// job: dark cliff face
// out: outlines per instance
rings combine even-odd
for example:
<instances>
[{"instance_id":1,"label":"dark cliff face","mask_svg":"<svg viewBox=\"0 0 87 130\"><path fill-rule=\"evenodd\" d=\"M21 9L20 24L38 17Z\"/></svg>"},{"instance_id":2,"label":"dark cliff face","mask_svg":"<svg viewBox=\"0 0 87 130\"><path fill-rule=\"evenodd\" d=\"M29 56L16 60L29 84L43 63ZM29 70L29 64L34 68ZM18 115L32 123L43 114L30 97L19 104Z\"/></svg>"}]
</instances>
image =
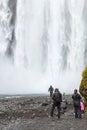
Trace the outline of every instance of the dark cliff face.
<instances>
[{"instance_id":1,"label":"dark cliff face","mask_svg":"<svg viewBox=\"0 0 87 130\"><path fill-rule=\"evenodd\" d=\"M6 52L6 56L12 59L13 62L14 56L14 51L16 43L15 34L15 30L16 16L16 12L17 4L17 0L9 0L8 2L8 6L12 14L9 24L9 28L12 28L11 37L11 39L8 39L8 46Z\"/></svg>"}]
</instances>

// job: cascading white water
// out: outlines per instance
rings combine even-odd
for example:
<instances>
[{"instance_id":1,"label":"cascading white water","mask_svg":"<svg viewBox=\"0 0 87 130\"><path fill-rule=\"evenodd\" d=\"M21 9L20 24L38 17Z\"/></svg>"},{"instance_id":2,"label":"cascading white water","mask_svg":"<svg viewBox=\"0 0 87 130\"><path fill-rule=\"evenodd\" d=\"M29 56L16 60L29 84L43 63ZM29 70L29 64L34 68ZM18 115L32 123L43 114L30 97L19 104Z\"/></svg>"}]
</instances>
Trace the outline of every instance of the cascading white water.
<instances>
[{"instance_id":1,"label":"cascading white water","mask_svg":"<svg viewBox=\"0 0 87 130\"><path fill-rule=\"evenodd\" d=\"M86 24L86 17L85 19L87 9L86 0L54 0L56 1L50 0L17 0L16 7L16 24L14 25L15 35L15 46L13 50L14 55L13 57L14 61L12 65L6 64L5 67L1 67L3 75L2 81L1 83L3 87L2 92L23 93L30 93L37 92L37 93L41 92L43 93L47 91L50 84L51 84L55 87L58 87L62 92L71 93L74 88L78 88L80 83L81 77L81 73L87 62L86 57L87 53L86 52L87 48L86 41L86 36L87 30L85 29L87 25ZM2 10L2 13L0 13L0 29L1 27L0 34L0 54L6 54L5 52L9 43L4 36L4 35L8 34L12 35L12 26L9 26L9 20L13 13L9 7L8 2L9 0L3 0L5 1L0 0L0 6ZM7 73L5 76L3 72L6 68ZM9 11L10 17L7 17L8 9ZM8 76L11 80L11 82L8 81ZM7 87L9 91L4 89ZM6 60L3 64L8 62ZM7 26L3 27L3 25L4 24ZM2 33L6 30L5 34ZM3 21L3 15L5 19ZM4 58L1 59L4 61ZM7 71L8 70L12 72Z\"/></svg>"},{"instance_id":2,"label":"cascading white water","mask_svg":"<svg viewBox=\"0 0 87 130\"><path fill-rule=\"evenodd\" d=\"M9 28L9 22L11 18L12 13L11 12L8 6L7 7L8 0L0 0L0 55L4 55L5 52L8 44L8 40L12 39L11 38L11 28Z\"/></svg>"}]
</instances>

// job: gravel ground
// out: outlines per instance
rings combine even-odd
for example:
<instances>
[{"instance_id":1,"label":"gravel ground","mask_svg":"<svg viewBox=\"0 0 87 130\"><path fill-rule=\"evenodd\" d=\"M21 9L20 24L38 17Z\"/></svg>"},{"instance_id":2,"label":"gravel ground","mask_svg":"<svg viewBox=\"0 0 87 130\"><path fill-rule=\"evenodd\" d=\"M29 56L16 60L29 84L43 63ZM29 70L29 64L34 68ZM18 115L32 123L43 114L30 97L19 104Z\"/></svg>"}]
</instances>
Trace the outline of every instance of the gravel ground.
<instances>
[{"instance_id":1,"label":"gravel ground","mask_svg":"<svg viewBox=\"0 0 87 130\"><path fill-rule=\"evenodd\" d=\"M68 107L65 113L63 115L61 112L61 117L59 120L56 115L57 113L56 109L55 111L53 119L52 117L51 119L49 115L50 111L51 105L49 97L38 97L36 98L20 98L8 99L0 100L0 130L87 130L87 116L85 113L82 117L82 119L75 119L73 112L72 100L70 101L69 99L68 102L69 102ZM67 98L70 99L70 97Z\"/></svg>"}]
</instances>

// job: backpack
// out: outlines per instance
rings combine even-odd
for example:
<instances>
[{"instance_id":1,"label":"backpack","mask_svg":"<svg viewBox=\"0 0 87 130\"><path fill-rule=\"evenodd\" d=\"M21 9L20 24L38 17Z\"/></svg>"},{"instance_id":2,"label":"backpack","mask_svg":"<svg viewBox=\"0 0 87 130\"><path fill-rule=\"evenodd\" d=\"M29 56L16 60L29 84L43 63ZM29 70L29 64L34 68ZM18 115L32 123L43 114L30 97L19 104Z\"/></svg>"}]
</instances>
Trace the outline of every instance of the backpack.
<instances>
[{"instance_id":1,"label":"backpack","mask_svg":"<svg viewBox=\"0 0 87 130\"><path fill-rule=\"evenodd\" d=\"M53 100L56 102L62 102L62 98L61 93L57 92L55 92L53 96Z\"/></svg>"}]
</instances>

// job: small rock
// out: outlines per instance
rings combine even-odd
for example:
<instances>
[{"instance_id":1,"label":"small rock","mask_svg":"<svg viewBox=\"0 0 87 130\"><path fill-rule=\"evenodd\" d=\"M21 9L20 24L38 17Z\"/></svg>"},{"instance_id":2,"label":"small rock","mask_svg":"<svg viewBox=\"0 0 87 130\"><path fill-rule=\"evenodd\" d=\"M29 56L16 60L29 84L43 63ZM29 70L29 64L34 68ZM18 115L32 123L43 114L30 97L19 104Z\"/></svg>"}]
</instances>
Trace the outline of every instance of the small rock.
<instances>
[{"instance_id":1,"label":"small rock","mask_svg":"<svg viewBox=\"0 0 87 130\"><path fill-rule=\"evenodd\" d=\"M47 103L42 103L42 106L47 106L49 104Z\"/></svg>"}]
</instances>

